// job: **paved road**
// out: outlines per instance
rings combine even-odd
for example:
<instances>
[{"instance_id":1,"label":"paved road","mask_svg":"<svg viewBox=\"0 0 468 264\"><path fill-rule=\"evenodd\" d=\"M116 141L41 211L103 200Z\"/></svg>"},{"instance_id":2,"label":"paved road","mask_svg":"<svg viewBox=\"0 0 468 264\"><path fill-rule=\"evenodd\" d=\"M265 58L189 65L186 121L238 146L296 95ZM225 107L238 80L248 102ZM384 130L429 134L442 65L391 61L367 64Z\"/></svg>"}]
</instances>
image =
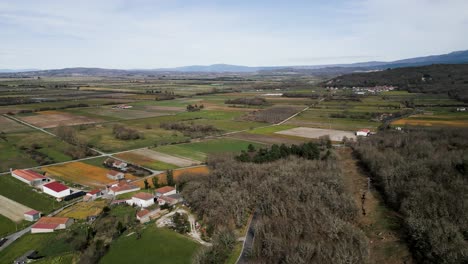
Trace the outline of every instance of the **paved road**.
<instances>
[{"instance_id":1,"label":"paved road","mask_svg":"<svg viewBox=\"0 0 468 264\"><path fill-rule=\"evenodd\" d=\"M254 226L256 222L258 219L258 213L254 212L249 224L248 230L247 230L242 249L241 253L236 263L237 264L244 264L248 263L249 257L251 253L253 248L254 238Z\"/></svg>"},{"instance_id":2,"label":"paved road","mask_svg":"<svg viewBox=\"0 0 468 264\"><path fill-rule=\"evenodd\" d=\"M3 250L15 241L27 233L30 232L31 228L32 225L27 227L26 228L21 230L6 237L4 237L8 239L1 247L0 245L0 252ZM58 209L47 215L48 217L54 216L66 208L71 206L83 200L82 199L81 197L74 201Z\"/></svg>"}]
</instances>

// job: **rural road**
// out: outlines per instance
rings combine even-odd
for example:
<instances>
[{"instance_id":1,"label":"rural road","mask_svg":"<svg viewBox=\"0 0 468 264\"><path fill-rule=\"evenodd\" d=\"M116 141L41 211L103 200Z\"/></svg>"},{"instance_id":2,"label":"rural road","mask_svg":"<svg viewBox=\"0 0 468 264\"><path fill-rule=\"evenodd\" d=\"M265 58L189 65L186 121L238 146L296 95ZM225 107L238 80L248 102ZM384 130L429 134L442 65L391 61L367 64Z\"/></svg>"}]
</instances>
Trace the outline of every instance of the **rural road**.
<instances>
[{"instance_id":1,"label":"rural road","mask_svg":"<svg viewBox=\"0 0 468 264\"><path fill-rule=\"evenodd\" d=\"M251 254L253 246L254 240L254 231L253 227L258 219L258 215L255 211L252 217L249 222L248 228L244 240L241 252L237 261L236 260L236 264L244 264L248 263L249 255Z\"/></svg>"},{"instance_id":2,"label":"rural road","mask_svg":"<svg viewBox=\"0 0 468 264\"><path fill-rule=\"evenodd\" d=\"M27 233L31 230L31 225L26 228L14 233L9 235L10 236L4 237L8 239L1 247L0 245L0 252L3 250L15 241ZM73 205L82 200L82 198L78 198L78 199L58 209L47 215L47 216L51 217L54 216L66 208L67 208Z\"/></svg>"}]
</instances>

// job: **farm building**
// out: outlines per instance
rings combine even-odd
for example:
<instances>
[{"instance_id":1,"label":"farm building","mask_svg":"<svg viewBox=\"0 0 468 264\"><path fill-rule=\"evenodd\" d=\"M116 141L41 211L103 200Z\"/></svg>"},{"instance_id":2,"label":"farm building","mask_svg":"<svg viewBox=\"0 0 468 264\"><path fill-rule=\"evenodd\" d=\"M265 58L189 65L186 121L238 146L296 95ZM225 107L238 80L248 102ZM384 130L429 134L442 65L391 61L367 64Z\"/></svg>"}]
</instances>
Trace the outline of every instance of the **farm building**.
<instances>
[{"instance_id":1,"label":"farm building","mask_svg":"<svg viewBox=\"0 0 468 264\"><path fill-rule=\"evenodd\" d=\"M37 186L44 183L48 181L48 179L44 176L38 173L31 170L14 170L10 169L10 172L13 177L32 186Z\"/></svg>"},{"instance_id":2,"label":"farm building","mask_svg":"<svg viewBox=\"0 0 468 264\"><path fill-rule=\"evenodd\" d=\"M158 218L161 214L163 212L168 211L166 210L161 211L159 208L151 211L150 211L146 209L143 209L137 212L136 217L136 219L140 221L140 223L144 223L148 222L152 219Z\"/></svg>"},{"instance_id":3,"label":"farm building","mask_svg":"<svg viewBox=\"0 0 468 264\"><path fill-rule=\"evenodd\" d=\"M356 133L356 136L367 136L369 135L371 131L368 129L360 129L362 130L358 130Z\"/></svg>"},{"instance_id":4,"label":"farm building","mask_svg":"<svg viewBox=\"0 0 468 264\"><path fill-rule=\"evenodd\" d=\"M113 167L123 170L125 170L128 164L124 162L119 160L115 160L112 164Z\"/></svg>"},{"instance_id":5,"label":"farm building","mask_svg":"<svg viewBox=\"0 0 468 264\"><path fill-rule=\"evenodd\" d=\"M116 180L124 179L125 176L124 173L112 170L110 170L107 174L107 176L109 179Z\"/></svg>"},{"instance_id":6,"label":"farm building","mask_svg":"<svg viewBox=\"0 0 468 264\"><path fill-rule=\"evenodd\" d=\"M169 186L166 186L159 188L155 190L156 194L157 197L164 196L173 195L171 194L176 194L176 189L173 187Z\"/></svg>"},{"instance_id":7,"label":"farm building","mask_svg":"<svg viewBox=\"0 0 468 264\"><path fill-rule=\"evenodd\" d=\"M73 219L64 217L41 217L31 228L31 233L48 233L53 232L56 230L60 230L65 229L72 225L73 223Z\"/></svg>"},{"instance_id":8,"label":"farm building","mask_svg":"<svg viewBox=\"0 0 468 264\"><path fill-rule=\"evenodd\" d=\"M176 193L177 194L173 194L165 196L160 196L157 201L160 206L167 204L172 206L173 205L177 204L183 201L183 199L181 195Z\"/></svg>"},{"instance_id":9,"label":"farm building","mask_svg":"<svg viewBox=\"0 0 468 264\"><path fill-rule=\"evenodd\" d=\"M140 187L130 184L124 181L121 181L117 183L112 185L108 188L108 194L116 196L122 194L126 193L140 190Z\"/></svg>"},{"instance_id":10,"label":"farm building","mask_svg":"<svg viewBox=\"0 0 468 264\"><path fill-rule=\"evenodd\" d=\"M139 211L138 211L136 215L137 221L138 219L141 223L143 219L149 219L148 215L150 211L146 209L144 209Z\"/></svg>"},{"instance_id":11,"label":"farm building","mask_svg":"<svg viewBox=\"0 0 468 264\"><path fill-rule=\"evenodd\" d=\"M141 192L134 195L133 195L131 199L127 200L127 203L130 205L134 205L145 208L146 207L148 207L154 204L154 197L152 194L148 193Z\"/></svg>"},{"instance_id":12,"label":"farm building","mask_svg":"<svg viewBox=\"0 0 468 264\"><path fill-rule=\"evenodd\" d=\"M83 198L83 201L92 201L102 196L103 194L102 190L98 189L97 189L89 191Z\"/></svg>"},{"instance_id":13,"label":"farm building","mask_svg":"<svg viewBox=\"0 0 468 264\"><path fill-rule=\"evenodd\" d=\"M24 218L26 221L30 221L33 222L38 220L41 216L41 212L35 210L31 210L29 211L24 213Z\"/></svg>"},{"instance_id":14,"label":"farm building","mask_svg":"<svg viewBox=\"0 0 468 264\"><path fill-rule=\"evenodd\" d=\"M45 184L42 186L43 192L57 198L62 198L71 194L71 189L66 186L56 181L55 181L53 182L52 182Z\"/></svg>"}]
</instances>

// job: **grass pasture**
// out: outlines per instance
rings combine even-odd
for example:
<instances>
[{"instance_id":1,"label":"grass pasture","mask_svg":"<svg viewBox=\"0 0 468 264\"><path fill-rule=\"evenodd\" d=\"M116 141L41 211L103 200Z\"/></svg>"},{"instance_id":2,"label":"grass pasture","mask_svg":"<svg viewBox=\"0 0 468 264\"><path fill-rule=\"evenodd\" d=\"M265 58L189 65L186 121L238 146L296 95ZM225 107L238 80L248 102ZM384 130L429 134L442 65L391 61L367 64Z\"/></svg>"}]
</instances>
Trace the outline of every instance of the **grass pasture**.
<instances>
[{"instance_id":1,"label":"grass pasture","mask_svg":"<svg viewBox=\"0 0 468 264\"><path fill-rule=\"evenodd\" d=\"M395 126L403 126L407 125L412 126L418 126L441 127L468 127L468 113L464 112L457 112L453 113L449 112L431 112L431 114L421 114L413 115L409 117L397 120L391 123Z\"/></svg>"},{"instance_id":2,"label":"grass pasture","mask_svg":"<svg viewBox=\"0 0 468 264\"><path fill-rule=\"evenodd\" d=\"M195 242L171 230L156 228L155 225L149 225L141 232L141 238L137 239L135 234L128 236L124 235L112 244L108 253L100 261L101 264L113 263L130 263L138 259L138 263L143 263L178 264L192 263L192 258L195 253L201 246Z\"/></svg>"},{"instance_id":3,"label":"grass pasture","mask_svg":"<svg viewBox=\"0 0 468 264\"><path fill-rule=\"evenodd\" d=\"M0 116L0 132L9 133L20 132L31 131L32 129L15 121L3 116Z\"/></svg>"},{"instance_id":4,"label":"grass pasture","mask_svg":"<svg viewBox=\"0 0 468 264\"><path fill-rule=\"evenodd\" d=\"M52 211L53 207L59 207L59 205L49 196L38 192L28 185L16 179L9 175L2 175L0 178L0 195L1 195L17 202L26 206L40 211L46 213Z\"/></svg>"},{"instance_id":5,"label":"grass pasture","mask_svg":"<svg viewBox=\"0 0 468 264\"><path fill-rule=\"evenodd\" d=\"M16 226L15 222L14 222L8 218L0 214L0 237L2 237L6 235L15 231L16 230Z\"/></svg>"},{"instance_id":6,"label":"grass pasture","mask_svg":"<svg viewBox=\"0 0 468 264\"><path fill-rule=\"evenodd\" d=\"M54 166L44 167L43 170L47 172L48 176L61 180L72 183L76 183L82 185L92 187L102 187L109 183L114 182L114 180L107 178L107 172L110 170L81 162L73 162ZM130 174L125 174L126 179L135 179L139 177L137 177Z\"/></svg>"},{"instance_id":7,"label":"grass pasture","mask_svg":"<svg viewBox=\"0 0 468 264\"><path fill-rule=\"evenodd\" d=\"M174 145L168 145L154 148L154 150L171 155L190 158L191 159L201 161L205 161L207 156L211 154L217 154L227 152L239 152L243 150L247 150L248 145L252 144L257 147L263 146L261 144L237 139L225 138L221 138L217 139L203 141L199 142L182 144Z\"/></svg>"},{"instance_id":8,"label":"grass pasture","mask_svg":"<svg viewBox=\"0 0 468 264\"><path fill-rule=\"evenodd\" d=\"M49 128L56 127L62 125L72 126L75 125L88 124L102 122L103 120L95 118L92 118L84 116L72 114L68 112L54 111L42 111L32 115L30 114L23 116L18 117L25 122L41 128Z\"/></svg>"}]
</instances>

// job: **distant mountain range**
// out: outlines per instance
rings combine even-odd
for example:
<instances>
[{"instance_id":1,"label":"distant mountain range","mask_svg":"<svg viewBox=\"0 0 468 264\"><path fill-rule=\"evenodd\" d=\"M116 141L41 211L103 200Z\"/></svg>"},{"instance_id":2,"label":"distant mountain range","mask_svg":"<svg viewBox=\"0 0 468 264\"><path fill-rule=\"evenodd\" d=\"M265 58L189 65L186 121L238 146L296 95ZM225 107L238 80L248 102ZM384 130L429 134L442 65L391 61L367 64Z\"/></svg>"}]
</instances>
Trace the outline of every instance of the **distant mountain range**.
<instances>
[{"instance_id":1,"label":"distant mountain range","mask_svg":"<svg viewBox=\"0 0 468 264\"><path fill-rule=\"evenodd\" d=\"M281 66L253 67L237 65L221 64L215 64L206 66L200 65L187 66L171 68L149 69L122 70L116 69L88 68L83 67L47 70L18 70L0 69L0 76L16 76L20 77L41 76L123 76L146 75L157 75L175 73L247 73L276 74L287 73L292 74L296 73L315 74L339 74L363 71L381 70L382 69L415 66L421 66L435 64L461 64L468 63L468 50L463 51L458 51L446 54L412 58L388 62L378 61L363 62L347 64L313 65L295 66Z\"/></svg>"}]
</instances>

